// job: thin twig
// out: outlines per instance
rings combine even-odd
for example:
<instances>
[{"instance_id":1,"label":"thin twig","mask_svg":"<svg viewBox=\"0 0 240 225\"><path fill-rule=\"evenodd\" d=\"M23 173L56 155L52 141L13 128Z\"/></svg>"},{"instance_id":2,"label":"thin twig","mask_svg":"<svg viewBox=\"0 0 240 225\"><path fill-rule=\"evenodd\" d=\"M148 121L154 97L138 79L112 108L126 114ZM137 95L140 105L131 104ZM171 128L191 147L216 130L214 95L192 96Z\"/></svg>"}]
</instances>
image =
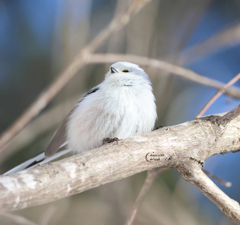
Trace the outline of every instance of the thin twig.
<instances>
[{"instance_id":1,"label":"thin twig","mask_svg":"<svg viewBox=\"0 0 240 225\"><path fill-rule=\"evenodd\" d=\"M24 113L11 127L4 132L0 138L0 151L2 151L5 145L21 130L37 115L44 109L47 105L56 95L69 81L76 73L82 67L87 63L89 58L93 52L99 48L110 35L120 29L128 23L133 15L134 15L149 2L152 0L133 0L131 4L128 9L117 15L114 18L108 26L87 45L83 48L72 62L66 69L63 73L61 73L55 82L40 95L40 96Z\"/></svg>"},{"instance_id":2,"label":"thin twig","mask_svg":"<svg viewBox=\"0 0 240 225\"><path fill-rule=\"evenodd\" d=\"M210 87L220 90L224 88L224 83L215 80L198 74L195 72L191 70L178 66L162 61L150 58L133 55L115 54L93 54L89 59L88 63L110 63L118 61L127 61L131 62L136 63L142 66L147 66L163 70L171 73L181 77L188 80ZM232 97L240 99L240 91L236 88L227 88L225 91L228 95L232 96Z\"/></svg>"},{"instance_id":3,"label":"thin twig","mask_svg":"<svg viewBox=\"0 0 240 225\"><path fill-rule=\"evenodd\" d=\"M157 170L151 170L147 171L147 176L142 187L140 192L132 208L131 213L130 213L126 222L125 225L132 225L139 207L143 200L150 187L152 186L152 184L158 175L162 174L165 171L169 169L169 168L164 167Z\"/></svg>"},{"instance_id":4,"label":"thin twig","mask_svg":"<svg viewBox=\"0 0 240 225\"><path fill-rule=\"evenodd\" d=\"M196 118L199 118L203 116L203 115L210 106L224 93L225 93L225 89L230 86L237 82L240 78L240 73L237 75L225 85L224 84L224 88L218 91L204 106L197 115Z\"/></svg>"},{"instance_id":5,"label":"thin twig","mask_svg":"<svg viewBox=\"0 0 240 225\"><path fill-rule=\"evenodd\" d=\"M212 178L213 179L214 179L226 187L231 187L232 183L231 185L231 182L227 182L218 177L211 173L207 171L202 169L203 171L207 176Z\"/></svg>"}]
</instances>

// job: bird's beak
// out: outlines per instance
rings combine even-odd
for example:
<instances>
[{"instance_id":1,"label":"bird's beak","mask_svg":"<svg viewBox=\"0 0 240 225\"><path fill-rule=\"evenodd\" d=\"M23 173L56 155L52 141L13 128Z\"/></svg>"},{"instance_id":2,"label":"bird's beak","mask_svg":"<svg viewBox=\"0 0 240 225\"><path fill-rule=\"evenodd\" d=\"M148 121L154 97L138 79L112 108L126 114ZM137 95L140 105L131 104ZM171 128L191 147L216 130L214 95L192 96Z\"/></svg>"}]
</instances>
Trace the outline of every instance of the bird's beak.
<instances>
[{"instance_id":1,"label":"bird's beak","mask_svg":"<svg viewBox=\"0 0 240 225\"><path fill-rule=\"evenodd\" d=\"M111 69L110 67L111 73L117 73L117 70L115 68L111 67Z\"/></svg>"}]
</instances>

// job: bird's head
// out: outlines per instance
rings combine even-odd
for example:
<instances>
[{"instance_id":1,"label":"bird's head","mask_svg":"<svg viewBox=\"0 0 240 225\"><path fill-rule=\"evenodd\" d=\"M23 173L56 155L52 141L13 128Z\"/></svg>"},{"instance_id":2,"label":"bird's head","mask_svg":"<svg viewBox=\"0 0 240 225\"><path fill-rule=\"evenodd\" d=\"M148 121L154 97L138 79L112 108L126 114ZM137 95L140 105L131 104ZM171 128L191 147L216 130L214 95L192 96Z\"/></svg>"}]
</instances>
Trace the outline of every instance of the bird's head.
<instances>
[{"instance_id":1,"label":"bird's head","mask_svg":"<svg viewBox=\"0 0 240 225\"><path fill-rule=\"evenodd\" d=\"M140 76L148 80L149 80L149 78L148 76L143 69L142 69L137 65L132 63L126 62L117 62L113 64L112 64L109 69L108 73L106 74L106 78L110 77L111 76L116 76L125 78L128 77L130 78L136 76Z\"/></svg>"}]
</instances>

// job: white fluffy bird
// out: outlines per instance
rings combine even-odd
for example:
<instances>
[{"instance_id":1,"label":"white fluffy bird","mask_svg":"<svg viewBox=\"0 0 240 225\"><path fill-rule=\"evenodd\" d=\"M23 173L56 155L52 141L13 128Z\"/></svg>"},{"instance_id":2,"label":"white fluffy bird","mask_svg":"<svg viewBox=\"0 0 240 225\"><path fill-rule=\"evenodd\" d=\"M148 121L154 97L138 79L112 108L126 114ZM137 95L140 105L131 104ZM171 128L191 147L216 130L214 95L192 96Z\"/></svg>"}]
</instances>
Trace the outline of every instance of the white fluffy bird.
<instances>
[{"instance_id":1,"label":"white fluffy bird","mask_svg":"<svg viewBox=\"0 0 240 225\"><path fill-rule=\"evenodd\" d=\"M139 134L144 134L152 131L157 117L155 99L152 90L151 82L147 74L138 65L127 62L118 62L111 65L107 73L103 82L82 96L75 107L65 119L55 133L44 153L42 153L12 169L5 174L13 173L30 167L51 161L69 152L79 153L93 149L101 146L106 139L108 140L124 139Z\"/></svg>"}]
</instances>

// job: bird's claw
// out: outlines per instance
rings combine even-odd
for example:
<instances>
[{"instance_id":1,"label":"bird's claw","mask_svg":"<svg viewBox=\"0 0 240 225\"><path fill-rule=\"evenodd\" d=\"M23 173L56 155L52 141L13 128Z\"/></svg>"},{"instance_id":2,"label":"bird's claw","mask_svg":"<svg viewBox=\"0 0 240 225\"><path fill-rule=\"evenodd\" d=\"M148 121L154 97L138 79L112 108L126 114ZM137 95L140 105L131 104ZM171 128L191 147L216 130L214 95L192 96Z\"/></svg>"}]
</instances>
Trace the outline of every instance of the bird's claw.
<instances>
[{"instance_id":1,"label":"bird's claw","mask_svg":"<svg viewBox=\"0 0 240 225\"><path fill-rule=\"evenodd\" d=\"M103 140L103 144L105 144L115 142L118 144L118 140L119 141L121 140L116 137L112 138L104 138Z\"/></svg>"}]
</instances>

